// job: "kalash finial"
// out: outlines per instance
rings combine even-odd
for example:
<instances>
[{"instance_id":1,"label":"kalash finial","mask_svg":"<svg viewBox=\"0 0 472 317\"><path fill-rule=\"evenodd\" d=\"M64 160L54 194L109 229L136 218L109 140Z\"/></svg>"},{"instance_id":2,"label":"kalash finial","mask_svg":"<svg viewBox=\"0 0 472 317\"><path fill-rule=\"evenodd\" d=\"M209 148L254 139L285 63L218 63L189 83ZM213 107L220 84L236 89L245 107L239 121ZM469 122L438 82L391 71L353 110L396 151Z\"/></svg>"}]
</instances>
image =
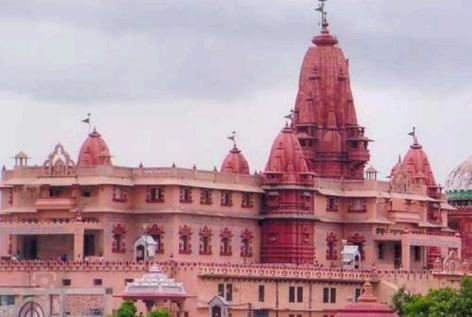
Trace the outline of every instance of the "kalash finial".
<instances>
[{"instance_id":1,"label":"kalash finial","mask_svg":"<svg viewBox=\"0 0 472 317\"><path fill-rule=\"evenodd\" d=\"M227 139L231 140L233 143L233 148L237 149L235 148L237 148L236 139L236 131L233 131L231 136L227 137Z\"/></svg>"},{"instance_id":2,"label":"kalash finial","mask_svg":"<svg viewBox=\"0 0 472 317\"><path fill-rule=\"evenodd\" d=\"M323 27L326 23L327 25L327 12L325 10L325 2L328 0L319 0L320 4L319 5L315 10L320 12L322 17L321 24Z\"/></svg>"}]
</instances>

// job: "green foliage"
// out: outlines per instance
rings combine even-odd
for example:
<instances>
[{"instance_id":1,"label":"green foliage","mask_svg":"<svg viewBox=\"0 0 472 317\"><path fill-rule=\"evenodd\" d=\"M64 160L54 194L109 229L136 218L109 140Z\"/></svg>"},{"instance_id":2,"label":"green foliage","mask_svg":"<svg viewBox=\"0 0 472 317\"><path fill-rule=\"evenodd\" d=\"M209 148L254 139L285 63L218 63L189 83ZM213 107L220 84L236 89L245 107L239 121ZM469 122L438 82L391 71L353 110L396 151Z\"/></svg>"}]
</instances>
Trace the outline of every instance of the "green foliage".
<instances>
[{"instance_id":1,"label":"green foliage","mask_svg":"<svg viewBox=\"0 0 472 317\"><path fill-rule=\"evenodd\" d=\"M132 301L124 301L119 308L115 313L113 316L114 317L136 317L137 309L135 305Z\"/></svg>"},{"instance_id":2,"label":"green foliage","mask_svg":"<svg viewBox=\"0 0 472 317\"><path fill-rule=\"evenodd\" d=\"M148 317L172 317L172 315L167 309L163 308L158 308L152 311L148 314Z\"/></svg>"},{"instance_id":3,"label":"green foliage","mask_svg":"<svg viewBox=\"0 0 472 317\"><path fill-rule=\"evenodd\" d=\"M464 276L461 281L460 289L456 290L450 288L434 289L429 291L427 295L423 296L419 295L413 295L402 288L395 294L392 300L392 307L398 312L400 316L409 317L468 317L472 315L472 277Z\"/></svg>"},{"instance_id":4,"label":"green foliage","mask_svg":"<svg viewBox=\"0 0 472 317\"><path fill-rule=\"evenodd\" d=\"M402 287L395 293L392 299L392 302L391 306L399 315L403 315L404 313L404 306L414 300L415 296L408 291L407 291L405 287Z\"/></svg>"}]
</instances>

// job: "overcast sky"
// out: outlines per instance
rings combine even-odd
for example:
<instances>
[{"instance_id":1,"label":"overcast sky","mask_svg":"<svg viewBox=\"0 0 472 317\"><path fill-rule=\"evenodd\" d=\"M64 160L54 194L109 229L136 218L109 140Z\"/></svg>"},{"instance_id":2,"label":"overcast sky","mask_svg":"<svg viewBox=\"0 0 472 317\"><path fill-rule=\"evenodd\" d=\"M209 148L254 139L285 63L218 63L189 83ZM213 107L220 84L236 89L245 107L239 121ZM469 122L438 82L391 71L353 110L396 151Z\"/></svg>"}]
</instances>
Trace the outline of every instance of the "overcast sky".
<instances>
[{"instance_id":1,"label":"overcast sky","mask_svg":"<svg viewBox=\"0 0 472 317\"><path fill-rule=\"evenodd\" d=\"M91 111L93 123L108 143L116 165L137 166L141 162L146 166L169 166L175 161L177 166L210 169L220 164L232 144L225 137L237 130L239 146L247 158L252 171L264 168L272 142L284 124L284 116L294 105L301 62L312 37L319 32L315 0L86 0L78 1L56 0L3 0L0 6L0 108L2 115L0 161L11 168L13 155L22 150L32 157L33 163L41 164L59 140L74 157L87 134L87 126L80 121ZM438 181L443 184L449 171L472 154L471 130L472 74L472 1L468 0L328 0L327 6L331 32L337 36L351 67L351 78L359 122L375 142L371 145L372 163L385 177L400 154L405 154L411 142L408 132L416 125L420 141L428 154Z\"/></svg>"}]
</instances>

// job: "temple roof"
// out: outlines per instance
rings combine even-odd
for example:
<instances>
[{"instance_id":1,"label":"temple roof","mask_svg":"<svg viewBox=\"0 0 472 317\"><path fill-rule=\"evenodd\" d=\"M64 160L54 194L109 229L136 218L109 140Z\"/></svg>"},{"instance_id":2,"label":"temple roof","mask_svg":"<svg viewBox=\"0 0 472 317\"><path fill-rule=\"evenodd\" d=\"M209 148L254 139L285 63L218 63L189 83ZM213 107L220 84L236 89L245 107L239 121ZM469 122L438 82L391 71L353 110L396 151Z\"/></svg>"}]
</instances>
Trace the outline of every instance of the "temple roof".
<instances>
[{"instance_id":1,"label":"temple roof","mask_svg":"<svg viewBox=\"0 0 472 317\"><path fill-rule=\"evenodd\" d=\"M357 119L353 101L353 97L350 86L349 69L349 64L342 51L337 45L338 41L335 37L330 34L328 28L328 23L324 21L320 35L314 37L312 41L315 45L309 48L303 61L299 81L299 90L296 101L294 124L314 124L324 126L328 126L328 119L330 108L333 107L337 126L341 127L349 125L353 126L357 125Z\"/></svg>"},{"instance_id":2,"label":"temple roof","mask_svg":"<svg viewBox=\"0 0 472 317\"><path fill-rule=\"evenodd\" d=\"M137 278L132 283L128 283L122 296L124 299L159 298L168 298L187 297L187 293L182 283L168 277L160 268L157 264L154 264L146 274L141 278Z\"/></svg>"},{"instance_id":3,"label":"temple roof","mask_svg":"<svg viewBox=\"0 0 472 317\"><path fill-rule=\"evenodd\" d=\"M279 132L279 134L274 141L265 170L266 173L307 173L308 169L299 141L295 135L293 129L287 126Z\"/></svg>"},{"instance_id":4,"label":"temple roof","mask_svg":"<svg viewBox=\"0 0 472 317\"><path fill-rule=\"evenodd\" d=\"M438 187L427 155L423 148L419 143L415 136L413 143L401 162L396 164L392 169L391 175L392 179L399 175L402 172L411 184L423 184L429 187Z\"/></svg>"},{"instance_id":5,"label":"temple roof","mask_svg":"<svg viewBox=\"0 0 472 317\"><path fill-rule=\"evenodd\" d=\"M242 174L246 174L246 175L250 174L248 163L244 156L239 149L235 145L227 155L224 160L221 167L221 172L227 173Z\"/></svg>"},{"instance_id":6,"label":"temple roof","mask_svg":"<svg viewBox=\"0 0 472 317\"><path fill-rule=\"evenodd\" d=\"M88 137L84 142L80 150L77 166L87 166L108 165L112 165L110 152L106 143L98 132L94 129L93 133L90 133Z\"/></svg>"}]
</instances>

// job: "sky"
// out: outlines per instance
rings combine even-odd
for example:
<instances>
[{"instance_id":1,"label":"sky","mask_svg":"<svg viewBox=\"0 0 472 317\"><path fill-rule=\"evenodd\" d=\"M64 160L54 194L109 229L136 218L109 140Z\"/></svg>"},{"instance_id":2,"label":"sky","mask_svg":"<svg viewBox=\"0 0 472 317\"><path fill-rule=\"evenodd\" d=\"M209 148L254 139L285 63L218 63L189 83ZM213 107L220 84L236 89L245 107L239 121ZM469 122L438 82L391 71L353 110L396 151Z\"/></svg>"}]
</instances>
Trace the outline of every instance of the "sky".
<instances>
[{"instance_id":1,"label":"sky","mask_svg":"<svg viewBox=\"0 0 472 317\"><path fill-rule=\"evenodd\" d=\"M72 156L76 158L81 144L87 136L88 128L82 121L90 111L93 123L111 148L114 165L155 167L171 166L174 161L178 167L206 169L218 168L232 145L226 137L237 130L238 145L248 160L252 171L264 169L272 143L285 122L284 117L294 105L301 62L313 36L319 33L319 14L313 9L318 5L316 0L178 0L2 0L0 14L0 111L2 119L0 126L0 165L13 166L12 157L21 150L29 155L33 164L42 164L57 143L61 142ZM376 142L371 144L371 164L380 171L380 178L385 178L400 154L405 155L412 141L408 134L415 125L421 143L428 155L438 182L443 184L449 172L472 154L471 134L472 68L472 0L402 0L390 1L368 0L328 0L326 4L331 33L335 34L350 64L351 79L359 123L367 128L366 134Z\"/></svg>"}]
</instances>

